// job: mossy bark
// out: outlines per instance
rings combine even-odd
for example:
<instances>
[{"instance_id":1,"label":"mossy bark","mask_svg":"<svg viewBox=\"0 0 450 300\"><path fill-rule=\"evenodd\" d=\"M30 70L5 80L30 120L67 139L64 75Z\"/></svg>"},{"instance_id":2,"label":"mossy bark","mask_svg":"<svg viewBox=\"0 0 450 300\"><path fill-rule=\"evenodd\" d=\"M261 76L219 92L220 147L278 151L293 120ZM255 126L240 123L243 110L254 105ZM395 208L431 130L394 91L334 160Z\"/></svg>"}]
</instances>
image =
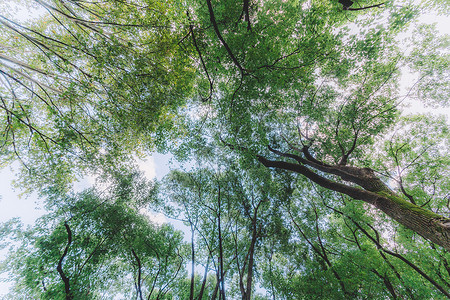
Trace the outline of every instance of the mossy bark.
<instances>
[{"instance_id":1,"label":"mossy bark","mask_svg":"<svg viewBox=\"0 0 450 300\"><path fill-rule=\"evenodd\" d=\"M379 198L372 204L377 208L381 210L393 219L427 239L449 250L450 250L450 220L440 215L409 202L394 194L390 194L381 192Z\"/></svg>"},{"instance_id":2,"label":"mossy bark","mask_svg":"<svg viewBox=\"0 0 450 300\"><path fill-rule=\"evenodd\" d=\"M259 155L255 157L265 166L271 168L276 168L294 172L301 174L322 187L347 195L354 199L363 201L373 205L401 224L417 233L423 237L441 246L450 251L450 219L425 209L406 200L399 196L380 180L371 169L337 165L332 166L310 159L300 157L296 155L283 153L269 148L273 152L281 156L287 157L295 159L298 163L293 163L285 161L271 160ZM352 184L337 182L326 177L316 171L323 172L340 177L343 181L353 183ZM362 188L355 187L351 184L358 185Z\"/></svg>"}]
</instances>

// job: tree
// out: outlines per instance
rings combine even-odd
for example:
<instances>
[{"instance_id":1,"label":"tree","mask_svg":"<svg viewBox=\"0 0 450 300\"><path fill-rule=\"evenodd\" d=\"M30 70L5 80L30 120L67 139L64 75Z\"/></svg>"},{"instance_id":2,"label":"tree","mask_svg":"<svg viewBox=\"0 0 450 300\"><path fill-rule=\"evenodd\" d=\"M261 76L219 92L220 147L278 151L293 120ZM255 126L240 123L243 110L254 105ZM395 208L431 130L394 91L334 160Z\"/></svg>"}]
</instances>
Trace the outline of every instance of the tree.
<instances>
[{"instance_id":1,"label":"tree","mask_svg":"<svg viewBox=\"0 0 450 300\"><path fill-rule=\"evenodd\" d=\"M276 284L281 295L291 295L291 298L300 298L314 295L318 298L322 298L345 299L357 297L379 298L388 297L395 300L405 294L409 300L418 297L433 298L441 298L448 297L448 280L443 277L435 263L421 261L428 251L436 251L427 244L418 247L413 240L404 249L394 241L386 241L385 237L392 238L392 233L382 232L387 229L378 223L386 220L376 220L381 216L362 214L367 208L342 196L334 198L327 189L314 189L308 194L295 194L292 204L286 205L293 235L300 235L300 243L291 242L288 251L277 251L271 271L267 270L266 280L271 280ZM406 249L420 249L422 259L417 257L415 253ZM436 257L437 253L428 253L429 257ZM290 274L286 280L284 274ZM299 269L303 272L292 272Z\"/></svg>"},{"instance_id":2,"label":"tree","mask_svg":"<svg viewBox=\"0 0 450 300\"><path fill-rule=\"evenodd\" d=\"M245 299L258 297L254 292L255 282L264 286L272 297L301 298L313 294L320 298L349 298L361 293L369 297L398 297L402 295L429 297L448 297L450 234L448 198L449 134L446 119L429 115L407 116L401 113L404 100L413 97L433 106L447 106L448 38L438 37L432 26L418 26L411 41L399 44L399 38L426 9L422 7L403 3L364 1L363 9L343 9L340 1L155 1L108 1L97 3L62 0L36 2L48 12L48 18L24 25L5 13L0 19L5 29L0 38L10 51L0 56L2 82L0 107L4 123L1 156L8 160L19 158L24 164L23 180L31 180L30 189L38 188L46 198L49 207L59 207L59 195L66 195L76 175L89 173L106 178L123 178L135 156L155 150L170 151L179 159L199 165L194 172L173 172L167 180L161 202L173 208L170 214L187 222L191 229L191 246L180 255L191 262L191 277L172 289L187 296L185 282L189 282L189 299L206 294L223 299L239 295ZM153 291L143 274L148 270L157 285L156 270L150 271L156 252L130 237L122 258L134 266L135 292L140 299ZM59 227L53 234L62 253L51 256L58 267L55 276L66 295L77 292L64 268L79 229L56 213ZM114 224L142 224L127 202L134 197L120 197L116 209L131 217L110 222ZM400 80L407 67L419 77L404 94ZM170 262L165 269L175 271L180 263L172 248L162 247ZM203 263L206 279L200 285L194 266ZM207 287L210 260L216 287ZM118 190L127 191L131 181L121 179ZM325 290L312 283L315 278L330 288ZM421 253L431 258L425 265L418 258ZM432 5L445 10L446 4L437 2ZM350 272L357 274L358 282L351 281ZM110 228L106 220L97 228ZM377 282L373 291L368 283ZM427 283L414 288L418 281ZM288 274L291 282L282 279Z\"/></svg>"},{"instance_id":3,"label":"tree","mask_svg":"<svg viewBox=\"0 0 450 300\"><path fill-rule=\"evenodd\" d=\"M174 171L169 174L160 190L169 191L164 194L166 209L171 217L184 220L190 226L192 233L191 247L199 249L195 252L203 258L203 264L207 265L211 258L214 271L217 276L217 288L222 294L218 297L227 297L247 299L252 299L260 263L264 262L264 256L260 257L265 250L263 246L268 239L282 239L282 230L278 231L275 224L280 221L279 216L279 204L287 195L286 189L279 186L273 179L269 172L263 168L245 171L238 168L236 164L228 161L217 153L214 159L217 163L214 167L196 169L191 172ZM223 290L229 283L231 293L226 296ZM200 248L207 252L199 252ZM196 238L194 243L194 233Z\"/></svg>"},{"instance_id":4,"label":"tree","mask_svg":"<svg viewBox=\"0 0 450 300\"><path fill-rule=\"evenodd\" d=\"M276 72L271 69L264 74L274 76L265 78L246 65L252 65L254 56L246 52L251 49L246 40L240 40L244 44L232 56L226 45L222 42L229 55L229 64L233 63L242 74L237 83L227 85L229 97L218 97L220 115L214 123L223 122L215 134L226 146L254 157L264 166L299 173L322 187L341 193L373 205L406 227L449 250L450 220L444 216L414 204L414 200L384 183L376 173L378 165L371 164L367 158L369 151L375 152L374 143L382 138L388 128L392 128L398 118L399 95L396 86L399 69L404 57L395 46L394 34L402 23L412 16L410 11L403 11L402 20L393 18L391 23L377 26L366 31L339 41L339 35L318 27L315 22L295 31L296 36L305 41L311 36L309 31L323 30L322 36L329 36L330 41L318 42L315 36L312 48L302 48L302 62L309 58L312 64L295 68L290 65L282 65L283 72ZM439 144L439 150L435 150L444 172L448 171L448 161L444 160L449 131L444 128L445 142ZM325 62L316 62L317 53L328 53ZM246 57L246 62L236 62L235 57ZM437 71L432 70L429 74L444 71L440 66ZM294 50L289 57L299 58ZM267 58L265 53L260 53L257 58ZM309 51L314 51L315 56L313 60ZM325 44L324 49L313 48ZM283 32L292 32L283 27ZM239 34L234 34L234 39L238 39ZM435 209L444 203L437 203ZM285 57L277 53L280 59ZM286 53L285 49L277 49Z\"/></svg>"},{"instance_id":5,"label":"tree","mask_svg":"<svg viewBox=\"0 0 450 300\"><path fill-rule=\"evenodd\" d=\"M141 201L152 194L145 193L135 174L130 178L118 178L116 186L112 181L111 188L101 193L91 189L74 196L68 196L59 203L59 208L39 219L34 227L26 229L9 225L9 234L22 244L12 246L11 253L4 267L15 280L15 287L10 297L32 296L44 299L97 299L119 295L124 298L151 299L170 299L171 291L186 274L183 268L184 259L181 255L183 245L181 232L174 230L172 226L165 224L161 226L152 223L148 217L139 211L147 202ZM127 186L121 185L125 179ZM151 184L146 190L151 192Z\"/></svg>"},{"instance_id":6,"label":"tree","mask_svg":"<svg viewBox=\"0 0 450 300\"><path fill-rule=\"evenodd\" d=\"M128 160L129 152L152 148L169 140L177 109L185 103L185 99L190 93L192 67L187 57L176 44L182 39L183 31L173 30L172 26L181 26L184 19L178 20L175 4L157 2L147 5L110 2L100 5L60 0L54 1L36 1L35 5L46 12L43 18L23 23L16 19L5 10L1 17L2 31L0 42L7 51L1 55L1 95L2 130L0 144L5 161L19 158L26 168L27 173L36 174L35 178L46 176L45 182L60 179L62 183L77 170L87 171L98 170L121 160Z\"/></svg>"}]
</instances>

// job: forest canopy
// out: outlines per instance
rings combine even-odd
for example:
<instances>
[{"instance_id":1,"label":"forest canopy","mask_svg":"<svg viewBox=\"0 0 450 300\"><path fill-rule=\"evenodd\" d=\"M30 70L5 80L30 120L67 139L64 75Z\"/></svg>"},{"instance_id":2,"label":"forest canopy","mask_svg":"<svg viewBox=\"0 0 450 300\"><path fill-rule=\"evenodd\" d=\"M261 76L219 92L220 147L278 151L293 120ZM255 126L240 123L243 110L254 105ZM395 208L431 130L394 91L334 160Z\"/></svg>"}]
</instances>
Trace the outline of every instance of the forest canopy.
<instances>
[{"instance_id":1,"label":"forest canopy","mask_svg":"<svg viewBox=\"0 0 450 300\"><path fill-rule=\"evenodd\" d=\"M1 225L2 246L10 252L0 266L13 284L8 299L246 299L450 299L450 140L448 114L449 97L449 39L435 25L423 22L426 16L446 15L449 9L447 1L302 0L294 1L235 0L169 1L149 0L22 0L18 4L7 1L0 4L0 165L4 167L19 161L21 167L15 182L25 193L37 192L47 211L33 226L25 227L15 218ZM170 171L161 181L146 177L139 170L138 160L157 152L169 154L181 167ZM81 192L74 192L74 182L89 175L97 183ZM159 225L150 216L157 211L173 221ZM411 103L435 112L407 113ZM17 9L23 7L37 14L24 19L18 16ZM184 223L183 232L173 224Z\"/></svg>"}]
</instances>

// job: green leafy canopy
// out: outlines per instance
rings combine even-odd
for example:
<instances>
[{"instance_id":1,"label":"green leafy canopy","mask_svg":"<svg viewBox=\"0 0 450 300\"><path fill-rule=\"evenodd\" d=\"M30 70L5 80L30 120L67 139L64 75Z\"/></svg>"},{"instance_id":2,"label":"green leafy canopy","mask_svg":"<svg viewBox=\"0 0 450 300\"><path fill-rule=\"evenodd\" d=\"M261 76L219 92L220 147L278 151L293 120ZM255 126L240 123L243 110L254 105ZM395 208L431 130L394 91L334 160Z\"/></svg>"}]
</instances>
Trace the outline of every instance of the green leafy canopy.
<instances>
[{"instance_id":1,"label":"green leafy canopy","mask_svg":"<svg viewBox=\"0 0 450 300\"><path fill-rule=\"evenodd\" d=\"M16 183L27 192L38 191L49 212L32 227L23 229L15 219L3 224L0 231L5 247L12 248L1 269L10 273L14 286L10 297L53 299L308 299L444 299L450 297L449 140L448 118L429 114L405 115L404 105L414 101L436 108L448 108L448 36L443 35L432 25L419 23L425 14L446 11L448 4L441 1L321 1L142 0L118 1L38 0L0 3L0 163L2 167L19 160L22 167ZM184 166L157 182L147 181L137 170L137 160L156 151L169 154ZM96 178L96 185L78 194L73 192L73 182L85 176ZM153 224L149 211L165 213L185 234L170 225ZM13 12L21 6L35 9L39 17L22 20Z\"/></svg>"}]
</instances>

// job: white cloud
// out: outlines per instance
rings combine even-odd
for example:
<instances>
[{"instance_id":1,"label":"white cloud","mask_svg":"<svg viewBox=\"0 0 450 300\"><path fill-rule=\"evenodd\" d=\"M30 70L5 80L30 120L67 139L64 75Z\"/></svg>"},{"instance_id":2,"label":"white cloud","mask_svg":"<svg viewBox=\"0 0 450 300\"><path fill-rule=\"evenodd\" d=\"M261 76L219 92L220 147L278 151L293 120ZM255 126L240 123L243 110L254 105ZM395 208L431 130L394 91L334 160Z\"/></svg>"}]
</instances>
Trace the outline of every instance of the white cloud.
<instances>
[{"instance_id":1,"label":"white cloud","mask_svg":"<svg viewBox=\"0 0 450 300\"><path fill-rule=\"evenodd\" d=\"M149 210L145 208L142 208L138 211L142 214L148 217L152 222L156 224L161 225L168 222L168 219L161 213L156 213Z\"/></svg>"},{"instance_id":2,"label":"white cloud","mask_svg":"<svg viewBox=\"0 0 450 300\"><path fill-rule=\"evenodd\" d=\"M96 182L96 180L95 176L85 176L73 183L73 191L76 193L81 192L86 189L90 188L94 186Z\"/></svg>"},{"instance_id":3,"label":"white cloud","mask_svg":"<svg viewBox=\"0 0 450 300\"><path fill-rule=\"evenodd\" d=\"M156 173L155 164L154 158L150 156L142 159L137 159L137 163L140 170L143 171L147 179L152 179L156 177Z\"/></svg>"}]
</instances>

